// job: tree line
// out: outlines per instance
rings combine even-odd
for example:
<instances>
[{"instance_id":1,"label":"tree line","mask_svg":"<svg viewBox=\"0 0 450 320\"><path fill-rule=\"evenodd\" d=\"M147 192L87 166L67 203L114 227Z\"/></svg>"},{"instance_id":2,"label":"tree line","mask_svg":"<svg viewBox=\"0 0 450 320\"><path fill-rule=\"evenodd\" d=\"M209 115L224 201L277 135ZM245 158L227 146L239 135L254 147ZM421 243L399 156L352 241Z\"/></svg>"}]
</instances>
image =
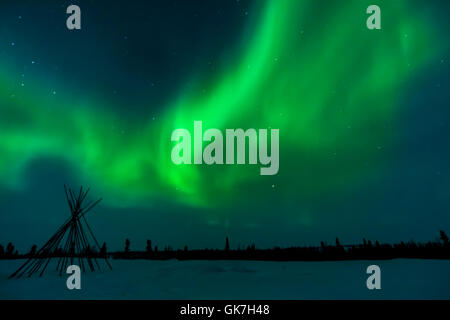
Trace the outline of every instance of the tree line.
<instances>
[{"instance_id":1,"label":"tree line","mask_svg":"<svg viewBox=\"0 0 450 320\"><path fill-rule=\"evenodd\" d=\"M284 248L276 247L269 249L257 249L254 243L244 248L231 249L229 238L226 237L223 249L212 249L190 250L187 245L182 249L173 250L169 245L160 250L157 246L153 246L151 240L146 240L145 251L131 251L131 240L125 239L124 251L108 252L106 243L98 250L88 247L82 255L101 257L111 257L115 259L141 259L164 260L172 259L185 260L250 260L273 261L319 261L342 260L366 260L404 258L433 259L450 259L450 245L448 235L441 229L439 239L422 243L411 241L392 244L381 244L377 241L373 242L364 238L360 244L348 245L342 245L338 237L332 245L323 242L318 246L309 246ZM0 259L15 259L37 257L37 246L33 245L28 253L20 254L10 242L5 248L0 244ZM58 256L69 255L60 248L51 253L40 254L46 256Z\"/></svg>"}]
</instances>

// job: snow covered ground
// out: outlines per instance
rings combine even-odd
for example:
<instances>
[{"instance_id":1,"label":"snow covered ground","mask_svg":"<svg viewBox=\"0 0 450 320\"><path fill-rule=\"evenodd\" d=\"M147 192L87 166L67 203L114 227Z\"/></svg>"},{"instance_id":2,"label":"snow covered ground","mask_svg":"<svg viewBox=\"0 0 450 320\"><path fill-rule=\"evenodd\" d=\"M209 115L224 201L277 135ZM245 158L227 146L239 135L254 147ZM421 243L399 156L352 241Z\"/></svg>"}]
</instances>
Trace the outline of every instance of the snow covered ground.
<instances>
[{"instance_id":1,"label":"snow covered ground","mask_svg":"<svg viewBox=\"0 0 450 320\"><path fill-rule=\"evenodd\" d=\"M390 261L301 262L210 261L186 261L110 260L114 271L106 270L100 273L87 272L82 274L82 290L70 290L66 288L66 276L60 277L51 269L42 277L25 278L8 280L7 276L23 263L23 260L0 261L0 299L450 299L450 260L416 260L399 259ZM381 290L369 291L366 287L366 267L374 263L381 267Z\"/></svg>"}]
</instances>

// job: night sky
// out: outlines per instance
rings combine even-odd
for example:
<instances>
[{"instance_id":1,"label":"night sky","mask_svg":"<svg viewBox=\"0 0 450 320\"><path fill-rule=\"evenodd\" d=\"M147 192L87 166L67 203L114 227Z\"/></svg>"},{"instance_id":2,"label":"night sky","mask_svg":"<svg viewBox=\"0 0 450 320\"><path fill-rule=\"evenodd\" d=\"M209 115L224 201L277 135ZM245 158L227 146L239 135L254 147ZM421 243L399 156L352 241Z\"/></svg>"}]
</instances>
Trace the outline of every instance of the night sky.
<instances>
[{"instance_id":1,"label":"night sky","mask_svg":"<svg viewBox=\"0 0 450 320\"><path fill-rule=\"evenodd\" d=\"M33 243L42 244L69 215L62 185L92 187L91 198L103 197L103 202L86 217L100 242L106 241L110 249L122 249L125 238L131 239L131 250L144 249L147 238L160 247L223 247L228 235L233 249L253 242L259 247L317 244L322 240L332 242L338 236L343 244L369 239L382 241L435 240L441 228L450 232L450 50L448 38L450 5L448 1L315 0L237 1L73 1L81 7L82 30L69 31L66 27L68 1L0 1L0 243L13 242L21 250L27 250ZM193 120L203 120L203 128L276 128L280 130L280 170L276 176L260 176L259 165L174 165L171 161L171 132L178 128L193 129ZM378 3L382 13L382 30L366 29L366 7Z\"/></svg>"}]
</instances>

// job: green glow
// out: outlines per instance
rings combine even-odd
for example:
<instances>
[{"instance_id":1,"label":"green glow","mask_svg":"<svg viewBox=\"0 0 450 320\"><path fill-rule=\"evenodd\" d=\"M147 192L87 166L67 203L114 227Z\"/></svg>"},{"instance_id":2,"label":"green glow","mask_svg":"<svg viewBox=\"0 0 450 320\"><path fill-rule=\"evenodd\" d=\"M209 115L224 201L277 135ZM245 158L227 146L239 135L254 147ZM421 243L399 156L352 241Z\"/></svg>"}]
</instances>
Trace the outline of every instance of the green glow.
<instances>
[{"instance_id":1,"label":"green glow","mask_svg":"<svg viewBox=\"0 0 450 320\"><path fill-rule=\"evenodd\" d=\"M286 192L314 196L342 188L379 171L380 148L386 148L394 142L391 125L400 106L397 101L406 80L421 70L437 53L430 25L416 14L408 1L379 1L383 19L381 31L369 31L365 26L365 10L371 1L331 1L327 6L321 1L276 0L268 2L255 30L244 46L212 82L198 84L206 92L187 89L173 95L174 99L156 121L149 118L146 126L138 128L128 119L109 110L115 110L98 99L83 102L64 94L50 95L34 87L19 90L10 84L10 72L3 66L0 72L0 171L3 187L20 188L25 182L23 172L31 162L40 157L57 157L66 161L75 169L76 177L99 190L110 205L151 205L153 199L166 198L197 206L212 206L223 205L253 188L265 190L276 180ZM280 128L280 172L278 177L260 177L259 166L176 166L171 163L170 153L172 146L170 135L175 128L192 128L193 120L202 120L205 128Z\"/></svg>"}]
</instances>

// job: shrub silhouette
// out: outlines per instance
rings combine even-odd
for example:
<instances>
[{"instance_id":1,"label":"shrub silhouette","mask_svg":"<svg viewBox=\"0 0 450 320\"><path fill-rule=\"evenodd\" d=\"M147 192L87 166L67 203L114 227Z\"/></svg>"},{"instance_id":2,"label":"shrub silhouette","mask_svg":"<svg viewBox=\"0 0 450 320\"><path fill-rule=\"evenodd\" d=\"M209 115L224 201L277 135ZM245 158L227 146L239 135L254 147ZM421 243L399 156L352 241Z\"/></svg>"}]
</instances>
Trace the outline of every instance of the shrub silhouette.
<instances>
[{"instance_id":1,"label":"shrub silhouette","mask_svg":"<svg viewBox=\"0 0 450 320\"><path fill-rule=\"evenodd\" d=\"M14 245L10 242L7 244L6 251L6 256L8 257L12 257L14 254L14 249L15 249Z\"/></svg>"},{"instance_id":2,"label":"shrub silhouette","mask_svg":"<svg viewBox=\"0 0 450 320\"><path fill-rule=\"evenodd\" d=\"M125 253L129 253L130 249L130 240L128 239L126 239L125 244Z\"/></svg>"},{"instance_id":3,"label":"shrub silhouette","mask_svg":"<svg viewBox=\"0 0 450 320\"><path fill-rule=\"evenodd\" d=\"M440 241L441 239L444 243L444 245L448 245L449 241L449 239L445 232L442 230L440 230Z\"/></svg>"},{"instance_id":4,"label":"shrub silhouette","mask_svg":"<svg viewBox=\"0 0 450 320\"><path fill-rule=\"evenodd\" d=\"M151 254L152 252L152 244L151 240L147 240L146 252L147 254Z\"/></svg>"},{"instance_id":5,"label":"shrub silhouette","mask_svg":"<svg viewBox=\"0 0 450 320\"><path fill-rule=\"evenodd\" d=\"M225 251L229 251L230 249L229 240L227 236L226 238Z\"/></svg>"},{"instance_id":6,"label":"shrub silhouette","mask_svg":"<svg viewBox=\"0 0 450 320\"><path fill-rule=\"evenodd\" d=\"M100 250L100 256L102 257L106 257L107 255L107 247L105 242L104 242Z\"/></svg>"},{"instance_id":7,"label":"shrub silhouette","mask_svg":"<svg viewBox=\"0 0 450 320\"><path fill-rule=\"evenodd\" d=\"M37 247L37 245L33 245L30 250L28 254L29 257L32 257L36 255Z\"/></svg>"}]
</instances>

